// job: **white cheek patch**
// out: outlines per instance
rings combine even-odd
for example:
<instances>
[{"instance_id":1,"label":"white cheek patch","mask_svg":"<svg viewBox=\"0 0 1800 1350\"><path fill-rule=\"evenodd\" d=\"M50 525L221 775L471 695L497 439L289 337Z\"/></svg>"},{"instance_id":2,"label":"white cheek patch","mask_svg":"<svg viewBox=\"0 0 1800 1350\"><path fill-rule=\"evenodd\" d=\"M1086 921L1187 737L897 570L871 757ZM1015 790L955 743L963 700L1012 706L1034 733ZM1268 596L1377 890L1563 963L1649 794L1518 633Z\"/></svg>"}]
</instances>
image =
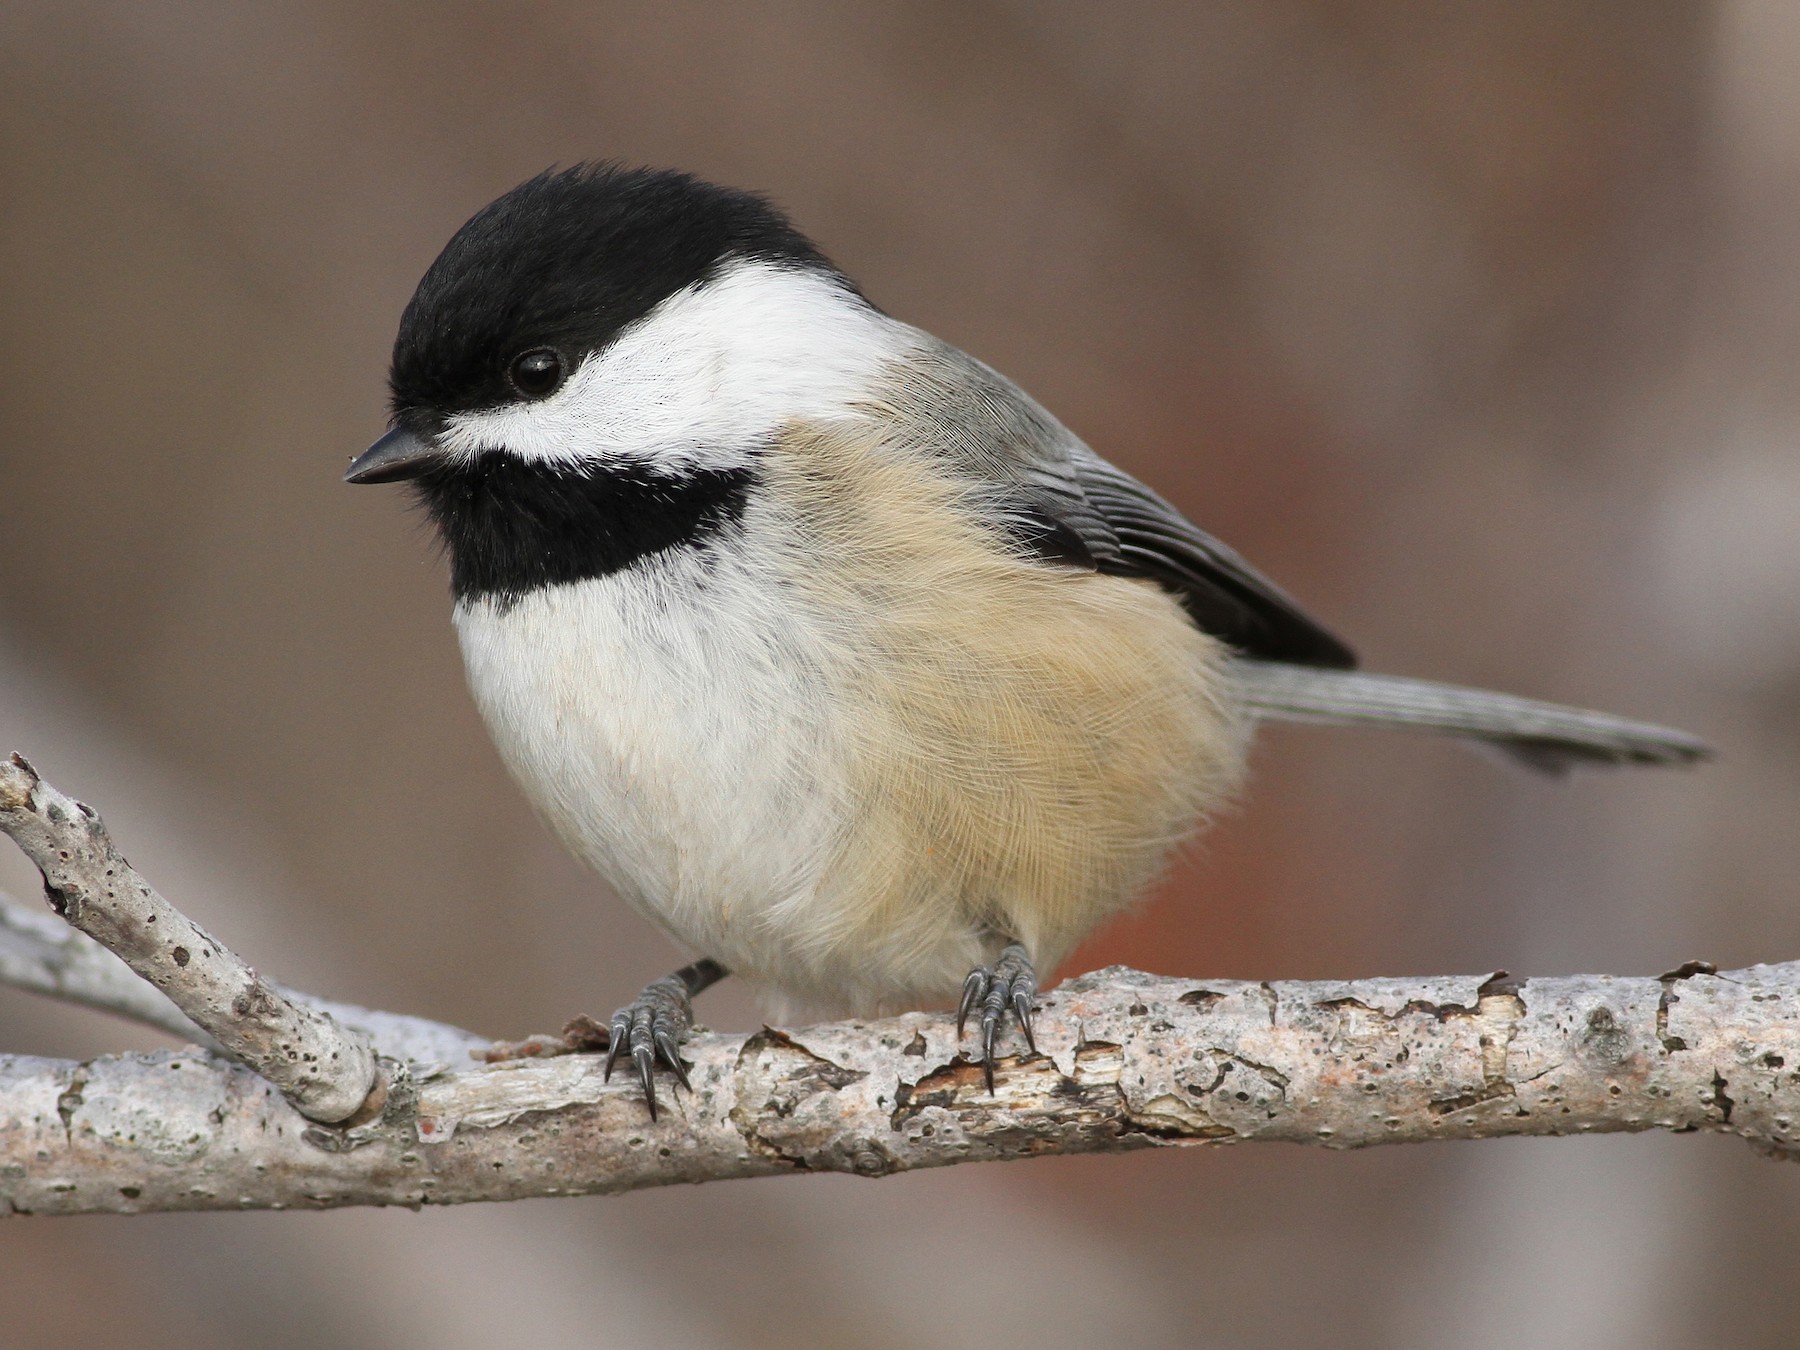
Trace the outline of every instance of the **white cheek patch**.
<instances>
[{"instance_id":1,"label":"white cheek patch","mask_svg":"<svg viewBox=\"0 0 1800 1350\"><path fill-rule=\"evenodd\" d=\"M706 283L675 294L621 333L609 347L586 358L557 392L547 399L452 417L439 442L453 454L470 459L485 451L503 451L524 460L553 465L596 465L633 461L671 470L732 468L744 464L758 445L790 420L839 416L866 394L887 366L909 346L909 330L874 311L829 275L763 262L739 261Z\"/></svg>"}]
</instances>

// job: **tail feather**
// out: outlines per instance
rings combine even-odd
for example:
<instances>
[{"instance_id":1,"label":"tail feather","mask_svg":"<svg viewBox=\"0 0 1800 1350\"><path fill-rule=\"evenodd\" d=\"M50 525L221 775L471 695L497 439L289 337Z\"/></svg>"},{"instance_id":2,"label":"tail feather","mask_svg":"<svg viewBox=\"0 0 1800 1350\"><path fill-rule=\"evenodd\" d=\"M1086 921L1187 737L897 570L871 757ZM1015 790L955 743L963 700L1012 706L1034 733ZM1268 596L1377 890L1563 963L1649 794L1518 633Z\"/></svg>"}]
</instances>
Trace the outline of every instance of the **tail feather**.
<instances>
[{"instance_id":1,"label":"tail feather","mask_svg":"<svg viewBox=\"0 0 1800 1350\"><path fill-rule=\"evenodd\" d=\"M1491 743L1534 769L1560 775L1576 764L1688 765L1711 757L1709 745L1684 732L1610 715L1488 691L1401 677L1246 659L1235 662L1242 698L1257 716L1271 719L1353 726L1379 726L1435 732Z\"/></svg>"}]
</instances>

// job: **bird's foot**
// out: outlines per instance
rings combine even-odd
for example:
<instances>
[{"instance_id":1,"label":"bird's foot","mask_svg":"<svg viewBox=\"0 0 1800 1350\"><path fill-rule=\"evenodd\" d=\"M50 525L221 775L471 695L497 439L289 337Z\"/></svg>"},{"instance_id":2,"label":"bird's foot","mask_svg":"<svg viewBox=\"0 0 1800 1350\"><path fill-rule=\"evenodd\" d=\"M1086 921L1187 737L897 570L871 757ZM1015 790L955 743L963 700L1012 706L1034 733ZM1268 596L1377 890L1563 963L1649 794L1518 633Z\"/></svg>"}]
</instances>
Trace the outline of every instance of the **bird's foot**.
<instances>
[{"instance_id":1,"label":"bird's foot","mask_svg":"<svg viewBox=\"0 0 1800 1350\"><path fill-rule=\"evenodd\" d=\"M678 1050L691 1029L693 1017L689 988L679 974L665 977L649 984L632 1003L614 1013L604 1039L595 1041L606 1045L604 1076L607 1080L621 1054L628 1052L644 1091L651 1119L656 1120L658 1107L654 1076L659 1062L673 1073L681 1088L692 1089ZM600 1030L590 1019L577 1019L589 1022L595 1032Z\"/></svg>"},{"instance_id":2,"label":"bird's foot","mask_svg":"<svg viewBox=\"0 0 1800 1350\"><path fill-rule=\"evenodd\" d=\"M678 1050L694 1024L691 998L726 976L727 970L715 960L704 958L648 985L632 1003L616 1012L606 1026L585 1015L572 1019L558 1036L536 1035L517 1042L498 1042L485 1050L472 1052L477 1059L492 1063L531 1057L544 1057L605 1049L604 1077L608 1080L620 1054L628 1050L647 1098L651 1120L656 1120L659 1105L653 1082L658 1060L673 1073L682 1088L692 1088Z\"/></svg>"},{"instance_id":3,"label":"bird's foot","mask_svg":"<svg viewBox=\"0 0 1800 1350\"><path fill-rule=\"evenodd\" d=\"M957 1035L961 1039L967 1019L978 1007L981 1011L982 1062L988 1091L994 1093L994 1043L1009 1008L1017 1022L1032 1053L1038 1053L1031 1023L1032 1004L1037 988L1035 970L1023 946L1016 942L1008 945L992 967L982 966L971 971L964 983L957 1016Z\"/></svg>"},{"instance_id":4,"label":"bird's foot","mask_svg":"<svg viewBox=\"0 0 1800 1350\"><path fill-rule=\"evenodd\" d=\"M474 1055L487 1063L606 1050L603 1076L609 1080L617 1059L628 1051L644 1089L652 1121L657 1117L659 1104L653 1080L658 1063L672 1071L682 1088L691 1086L678 1049L692 1027L692 1007L687 987L679 974L653 981L632 1003L617 1011L606 1025L584 1014L569 1021L560 1035L536 1035L515 1042L498 1042Z\"/></svg>"}]
</instances>

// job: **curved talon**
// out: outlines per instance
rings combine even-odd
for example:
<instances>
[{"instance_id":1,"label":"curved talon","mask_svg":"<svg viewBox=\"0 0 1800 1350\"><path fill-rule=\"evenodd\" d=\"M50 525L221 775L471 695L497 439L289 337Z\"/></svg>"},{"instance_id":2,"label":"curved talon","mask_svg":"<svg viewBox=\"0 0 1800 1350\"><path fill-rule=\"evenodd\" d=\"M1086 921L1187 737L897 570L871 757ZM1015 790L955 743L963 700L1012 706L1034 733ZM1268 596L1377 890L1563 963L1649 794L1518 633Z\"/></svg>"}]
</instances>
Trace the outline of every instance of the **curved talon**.
<instances>
[{"instance_id":1,"label":"curved talon","mask_svg":"<svg viewBox=\"0 0 1800 1350\"><path fill-rule=\"evenodd\" d=\"M610 1024L610 1035L607 1054L603 1069L603 1081L609 1082L616 1062L626 1042L629 1029L628 1010L621 1010L612 1017Z\"/></svg>"},{"instance_id":2,"label":"curved talon","mask_svg":"<svg viewBox=\"0 0 1800 1350\"><path fill-rule=\"evenodd\" d=\"M652 1120L657 1120L662 1105L656 1092L655 1077L659 1065L670 1070L679 1086L692 1090L687 1070L680 1057L680 1046L691 1025L692 1015L688 982L677 975L653 982L631 1004L615 1013L611 1020L603 1075L607 1080L621 1055L629 1055Z\"/></svg>"},{"instance_id":3,"label":"curved talon","mask_svg":"<svg viewBox=\"0 0 1800 1350\"><path fill-rule=\"evenodd\" d=\"M992 969L986 967L977 967L966 977L959 1004L956 1027L959 1040L964 1033L967 1017L981 997L993 975Z\"/></svg>"},{"instance_id":4,"label":"curved talon","mask_svg":"<svg viewBox=\"0 0 1800 1350\"><path fill-rule=\"evenodd\" d=\"M1033 990L1015 984L1012 1004L1015 1018L1025 1037L1029 1050L1034 1054L1039 1053L1035 1041L1034 1031L1031 1018Z\"/></svg>"},{"instance_id":5,"label":"curved talon","mask_svg":"<svg viewBox=\"0 0 1800 1350\"><path fill-rule=\"evenodd\" d=\"M540 1054L567 1054L604 1048L603 1081L609 1081L620 1056L629 1052L653 1122L657 1119L660 1106L653 1081L659 1060L671 1071L679 1087L693 1091L687 1068L680 1058L680 1047L692 1027L692 998L729 973L717 962L707 957L650 984L631 1003L615 1012L605 1027L584 1014L570 1021L560 1037L534 1037L524 1042L498 1044L479 1056L493 1062Z\"/></svg>"},{"instance_id":6,"label":"curved talon","mask_svg":"<svg viewBox=\"0 0 1800 1350\"><path fill-rule=\"evenodd\" d=\"M650 1117L653 1122L658 1118L658 1101L654 1085L655 1053L648 1045L633 1046L632 1058L637 1071L640 1083L646 1095Z\"/></svg>"},{"instance_id":7,"label":"curved talon","mask_svg":"<svg viewBox=\"0 0 1800 1350\"><path fill-rule=\"evenodd\" d=\"M982 1061L987 1090L990 1096L994 1094L994 1044L1000 1020L999 1010L991 1006L984 1013L982 1027Z\"/></svg>"},{"instance_id":8,"label":"curved talon","mask_svg":"<svg viewBox=\"0 0 1800 1350\"><path fill-rule=\"evenodd\" d=\"M691 1091L691 1084L678 1052L678 1046L674 1037L668 1031L658 1030L654 1037L657 1049L665 1065L672 1071L681 1087Z\"/></svg>"}]
</instances>

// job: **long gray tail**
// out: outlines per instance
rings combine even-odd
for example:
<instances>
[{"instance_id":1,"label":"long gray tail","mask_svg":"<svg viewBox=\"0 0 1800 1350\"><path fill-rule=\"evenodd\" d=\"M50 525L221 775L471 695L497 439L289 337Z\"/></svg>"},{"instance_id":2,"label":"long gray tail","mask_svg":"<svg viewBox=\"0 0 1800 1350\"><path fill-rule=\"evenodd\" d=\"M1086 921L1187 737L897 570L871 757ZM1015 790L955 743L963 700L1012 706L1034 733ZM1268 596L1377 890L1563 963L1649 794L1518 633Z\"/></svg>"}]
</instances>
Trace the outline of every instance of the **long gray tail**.
<instances>
[{"instance_id":1,"label":"long gray tail","mask_svg":"<svg viewBox=\"0 0 1800 1350\"><path fill-rule=\"evenodd\" d=\"M1686 765L1708 758L1713 750L1701 740L1680 731L1609 715L1494 692L1408 678L1244 659L1234 662L1242 697L1257 716L1277 720L1424 730L1491 743L1535 769L1560 775L1576 764Z\"/></svg>"}]
</instances>

